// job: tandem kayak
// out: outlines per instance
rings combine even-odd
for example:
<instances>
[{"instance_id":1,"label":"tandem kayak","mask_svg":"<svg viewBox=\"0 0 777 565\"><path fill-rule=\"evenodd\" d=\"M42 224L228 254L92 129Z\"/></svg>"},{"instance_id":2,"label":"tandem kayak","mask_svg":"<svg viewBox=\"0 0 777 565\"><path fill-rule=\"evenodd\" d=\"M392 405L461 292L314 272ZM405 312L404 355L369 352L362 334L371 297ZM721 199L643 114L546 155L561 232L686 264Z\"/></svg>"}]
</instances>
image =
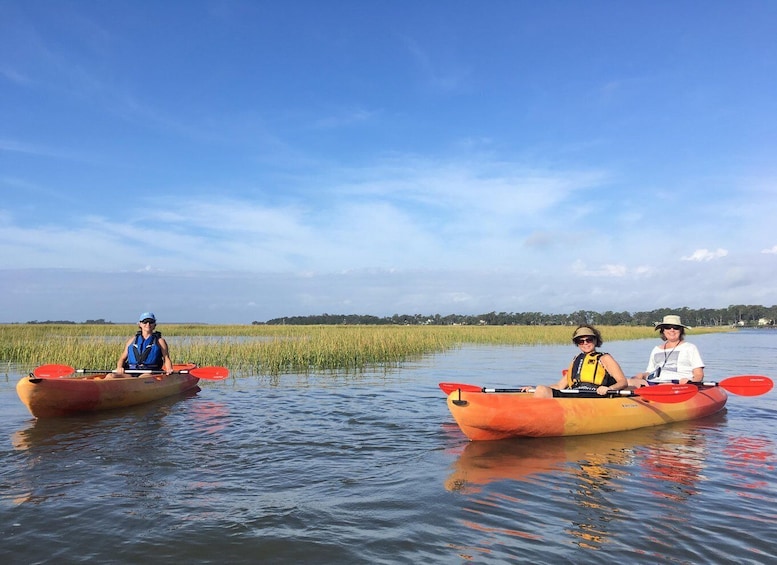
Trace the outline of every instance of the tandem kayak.
<instances>
[{"instance_id":1,"label":"tandem kayak","mask_svg":"<svg viewBox=\"0 0 777 565\"><path fill-rule=\"evenodd\" d=\"M725 407L728 396L723 387L705 386L687 400L680 402L660 402L634 396L620 396L593 398L535 398L531 392L491 392L457 389L448 394L447 405L462 432L471 440L496 440L517 437L551 437L595 434L630 430L701 418L716 413Z\"/></svg>"},{"instance_id":2,"label":"tandem kayak","mask_svg":"<svg viewBox=\"0 0 777 565\"><path fill-rule=\"evenodd\" d=\"M105 378L109 373L72 376L42 377L31 374L20 379L16 386L17 394L35 418L46 418L66 416L73 414L127 407L145 403L182 393L196 387L199 379L188 372L197 368L196 364L178 364L173 366L175 372L169 375L157 373L131 375L115 378Z\"/></svg>"}]
</instances>

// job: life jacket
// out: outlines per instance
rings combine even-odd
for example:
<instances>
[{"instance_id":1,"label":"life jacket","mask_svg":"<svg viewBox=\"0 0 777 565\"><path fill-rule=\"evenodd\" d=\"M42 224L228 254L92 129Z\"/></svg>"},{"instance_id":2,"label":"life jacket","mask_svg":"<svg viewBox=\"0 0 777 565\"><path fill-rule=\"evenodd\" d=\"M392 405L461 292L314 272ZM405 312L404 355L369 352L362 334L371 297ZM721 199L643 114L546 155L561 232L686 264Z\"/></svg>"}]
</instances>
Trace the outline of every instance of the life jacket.
<instances>
[{"instance_id":1,"label":"life jacket","mask_svg":"<svg viewBox=\"0 0 777 565\"><path fill-rule=\"evenodd\" d=\"M579 353L573 360L567 372L567 384L568 388L575 388L582 384L592 384L598 386L611 386L617 382L606 370L599 360L606 353L594 351L590 353Z\"/></svg>"},{"instance_id":2,"label":"life jacket","mask_svg":"<svg viewBox=\"0 0 777 565\"><path fill-rule=\"evenodd\" d=\"M155 370L162 369L164 360L161 349L158 344L158 340L161 336L161 333L157 331L153 332L148 338L143 339L142 332L138 331L135 337L134 343L130 344L128 351L128 358L124 368L133 369L148 369Z\"/></svg>"}]
</instances>

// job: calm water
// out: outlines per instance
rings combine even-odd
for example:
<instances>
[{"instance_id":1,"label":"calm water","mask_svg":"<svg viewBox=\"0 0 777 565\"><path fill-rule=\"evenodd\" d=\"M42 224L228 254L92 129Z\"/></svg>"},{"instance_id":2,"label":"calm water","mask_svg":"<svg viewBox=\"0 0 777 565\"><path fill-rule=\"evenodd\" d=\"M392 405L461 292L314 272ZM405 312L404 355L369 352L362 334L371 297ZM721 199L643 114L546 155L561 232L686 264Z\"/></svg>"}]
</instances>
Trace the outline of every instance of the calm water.
<instances>
[{"instance_id":1,"label":"calm water","mask_svg":"<svg viewBox=\"0 0 777 565\"><path fill-rule=\"evenodd\" d=\"M263 562L354 563L605 563L771 563L776 559L777 483L775 459L777 392L750 398L731 395L726 412L704 420L625 433L585 437L468 443L451 418L436 382L449 381L508 386L555 381L575 351L572 347L469 347L408 364L399 369L362 376L320 376L248 377L205 383L197 394L112 413L47 421L33 421L14 393L18 373L0 377L0 418L2 462L0 473L0 560L4 563L150 562L243 563ZM710 381L741 373L777 376L777 331L691 337L704 356ZM653 340L604 344L630 375L644 369Z\"/></svg>"}]
</instances>

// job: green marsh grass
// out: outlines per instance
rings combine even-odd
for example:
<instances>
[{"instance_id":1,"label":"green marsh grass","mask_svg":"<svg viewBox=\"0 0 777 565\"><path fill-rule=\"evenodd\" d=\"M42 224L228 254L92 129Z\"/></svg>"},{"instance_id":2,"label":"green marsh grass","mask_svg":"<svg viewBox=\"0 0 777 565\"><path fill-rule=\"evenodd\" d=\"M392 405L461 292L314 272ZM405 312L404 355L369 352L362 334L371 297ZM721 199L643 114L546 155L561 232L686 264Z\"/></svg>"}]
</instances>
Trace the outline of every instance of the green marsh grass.
<instances>
[{"instance_id":1,"label":"green marsh grass","mask_svg":"<svg viewBox=\"0 0 777 565\"><path fill-rule=\"evenodd\" d=\"M237 375L299 373L314 371L358 371L371 367L394 366L408 360L469 344L504 346L527 345L547 345L568 343L574 328L563 326L293 326L188 325L182 324L157 327L168 341L174 363L195 362L202 366L226 366ZM135 333L133 325L100 325L14 324L0 326L0 363L21 366L26 371L43 364L53 363L98 370L113 368L126 340ZM600 326L605 342L657 337L652 327ZM697 328L692 333L730 331L729 328Z\"/></svg>"}]
</instances>

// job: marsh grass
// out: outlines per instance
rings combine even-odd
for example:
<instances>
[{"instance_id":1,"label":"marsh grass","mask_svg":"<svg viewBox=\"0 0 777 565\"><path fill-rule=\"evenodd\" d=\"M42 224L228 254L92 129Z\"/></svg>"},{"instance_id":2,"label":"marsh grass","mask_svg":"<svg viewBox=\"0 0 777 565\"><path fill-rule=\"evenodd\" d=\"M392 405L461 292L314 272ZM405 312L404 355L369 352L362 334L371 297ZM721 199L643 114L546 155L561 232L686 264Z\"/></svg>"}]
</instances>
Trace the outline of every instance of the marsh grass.
<instances>
[{"instance_id":1,"label":"marsh grass","mask_svg":"<svg viewBox=\"0 0 777 565\"><path fill-rule=\"evenodd\" d=\"M195 362L202 366L214 365L225 366L238 375L262 374L303 373L313 371L359 371L369 367L390 366L427 354L440 352L467 344L504 346L565 344L569 342L573 327L560 326L281 326L193 325L160 325L159 329L168 341L174 362ZM125 342L137 329L131 325L75 325L35 324L31 325L0 325L0 363L20 365L28 371L41 364L56 363L98 370L113 368ZM653 327L600 326L606 342L656 337ZM695 333L729 331L728 328L698 328Z\"/></svg>"}]
</instances>

